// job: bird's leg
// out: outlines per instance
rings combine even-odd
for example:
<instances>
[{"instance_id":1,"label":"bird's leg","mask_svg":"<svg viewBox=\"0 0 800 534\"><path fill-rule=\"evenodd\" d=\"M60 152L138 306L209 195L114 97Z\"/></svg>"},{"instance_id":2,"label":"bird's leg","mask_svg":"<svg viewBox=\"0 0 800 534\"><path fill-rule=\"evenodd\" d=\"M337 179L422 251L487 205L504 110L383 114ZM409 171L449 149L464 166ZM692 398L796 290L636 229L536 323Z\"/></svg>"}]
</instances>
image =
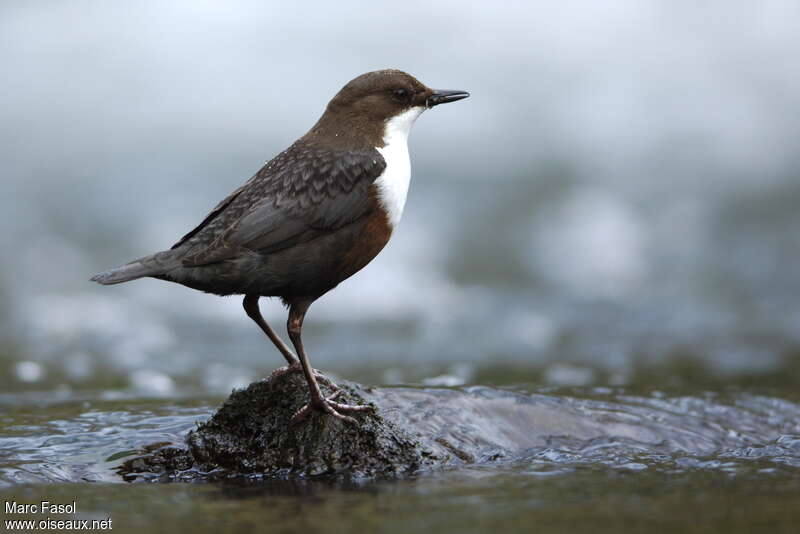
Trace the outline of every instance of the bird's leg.
<instances>
[{"instance_id":1,"label":"bird's leg","mask_svg":"<svg viewBox=\"0 0 800 534\"><path fill-rule=\"evenodd\" d=\"M290 308L287 326L290 338L299 356L305 377L309 387L310 399L309 403L295 413L292 420L296 422L305 419L312 411L317 410L348 422L357 424L357 420L339 412L357 412L373 410L371 406L351 405L334 402L341 392L337 387L335 392L327 398L323 396L313 370L302 344L301 333L304 317L312 301L305 300L303 301L295 301Z\"/></svg>"},{"instance_id":2,"label":"bird's leg","mask_svg":"<svg viewBox=\"0 0 800 534\"><path fill-rule=\"evenodd\" d=\"M288 365L277 369L270 374L269 380L273 385L275 380L285 375L302 371L302 367L299 361L292 351L272 329L264 319L260 311L258 301L260 297L257 295L249 294L244 297L243 304L244 309L247 314L262 330L278 349L287 361ZM326 377L319 375L320 381L330 386L334 389L338 389ZM315 369L315 374L319 373Z\"/></svg>"},{"instance_id":3,"label":"bird's leg","mask_svg":"<svg viewBox=\"0 0 800 534\"><path fill-rule=\"evenodd\" d=\"M287 361L289 367L300 364L297 358L291 350L266 322L261 314L258 303L259 295L249 294L244 297L243 303L243 307L248 316L257 324L278 349Z\"/></svg>"}]
</instances>

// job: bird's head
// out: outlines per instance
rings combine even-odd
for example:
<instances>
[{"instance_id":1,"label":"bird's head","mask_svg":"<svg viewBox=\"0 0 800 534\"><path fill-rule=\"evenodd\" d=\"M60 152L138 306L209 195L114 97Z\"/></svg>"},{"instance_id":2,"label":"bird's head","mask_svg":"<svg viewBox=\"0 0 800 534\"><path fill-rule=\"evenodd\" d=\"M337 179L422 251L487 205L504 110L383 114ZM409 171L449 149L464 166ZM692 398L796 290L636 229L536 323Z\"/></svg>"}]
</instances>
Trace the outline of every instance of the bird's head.
<instances>
[{"instance_id":1,"label":"bird's head","mask_svg":"<svg viewBox=\"0 0 800 534\"><path fill-rule=\"evenodd\" d=\"M378 134L382 138L385 132L392 130L407 134L417 117L425 110L444 103L454 102L469 97L469 92L458 90L438 90L429 88L414 77L402 71L390 69L370 72L359 76L349 82L333 97L317 127L326 126L326 130L337 127L351 131Z\"/></svg>"}]
</instances>

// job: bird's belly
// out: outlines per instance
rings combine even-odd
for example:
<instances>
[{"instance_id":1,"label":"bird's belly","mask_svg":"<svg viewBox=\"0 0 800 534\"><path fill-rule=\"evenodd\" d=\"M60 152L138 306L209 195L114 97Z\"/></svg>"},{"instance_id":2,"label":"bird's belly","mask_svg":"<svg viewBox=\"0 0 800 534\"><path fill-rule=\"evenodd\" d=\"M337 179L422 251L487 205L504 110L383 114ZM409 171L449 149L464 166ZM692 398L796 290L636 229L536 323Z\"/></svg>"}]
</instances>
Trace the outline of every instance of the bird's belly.
<instances>
[{"instance_id":1,"label":"bird's belly","mask_svg":"<svg viewBox=\"0 0 800 534\"><path fill-rule=\"evenodd\" d=\"M367 265L384 247L388 242L392 233L392 227L385 212L381 210L375 210L365 220L360 232L356 232L340 251L340 258L333 270L334 278L337 284L353 275Z\"/></svg>"},{"instance_id":2,"label":"bird's belly","mask_svg":"<svg viewBox=\"0 0 800 534\"><path fill-rule=\"evenodd\" d=\"M295 297L317 297L329 291L367 265L385 246L391 235L391 228L384 211L375 209L370 215L339 230L286 250L264 256L260 289L253 288L253 292L268 296Z\"/></svg>"}]
</instances>

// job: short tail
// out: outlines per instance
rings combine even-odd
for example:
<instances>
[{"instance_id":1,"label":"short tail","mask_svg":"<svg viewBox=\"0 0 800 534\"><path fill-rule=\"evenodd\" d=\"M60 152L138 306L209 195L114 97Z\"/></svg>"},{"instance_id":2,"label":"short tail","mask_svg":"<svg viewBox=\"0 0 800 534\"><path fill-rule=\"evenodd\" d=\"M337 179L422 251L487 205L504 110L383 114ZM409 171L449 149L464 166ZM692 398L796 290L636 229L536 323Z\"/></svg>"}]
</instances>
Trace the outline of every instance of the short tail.
<instances>
[{"instance_id":1,"label":"short tail","mask_svg":"<svg viewBox=\"0 0 800 534\"><path fill-rule=\"evenodd\" d=\"M121 266L96 274L90 278L90 280L104 285L111 285L126 282L144 277L162 275L175 268L181 266L180 259L180 255L177 250L168 250L144 257Z\"/></svg>"}]
</instances>

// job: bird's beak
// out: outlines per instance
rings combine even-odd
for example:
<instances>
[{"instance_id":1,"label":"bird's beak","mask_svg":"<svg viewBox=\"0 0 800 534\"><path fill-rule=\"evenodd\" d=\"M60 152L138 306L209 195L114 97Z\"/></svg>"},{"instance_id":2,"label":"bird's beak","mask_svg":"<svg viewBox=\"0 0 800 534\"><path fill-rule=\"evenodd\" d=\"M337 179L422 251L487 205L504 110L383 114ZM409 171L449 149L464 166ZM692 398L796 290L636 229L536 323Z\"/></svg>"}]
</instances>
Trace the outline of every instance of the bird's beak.
<instances>
[{"instance_id":1,"label":"bird's beak","mask_svg":"<svg viewBox=\"0 0 800 534\"><path fill-rule=\"evenodd\" d=\"M445 103L454 102L471 96L468 92L460 90L433 90L432 94L426 99L426 107L430 108L437 105Z\"/></svg>"}]
</instances>

